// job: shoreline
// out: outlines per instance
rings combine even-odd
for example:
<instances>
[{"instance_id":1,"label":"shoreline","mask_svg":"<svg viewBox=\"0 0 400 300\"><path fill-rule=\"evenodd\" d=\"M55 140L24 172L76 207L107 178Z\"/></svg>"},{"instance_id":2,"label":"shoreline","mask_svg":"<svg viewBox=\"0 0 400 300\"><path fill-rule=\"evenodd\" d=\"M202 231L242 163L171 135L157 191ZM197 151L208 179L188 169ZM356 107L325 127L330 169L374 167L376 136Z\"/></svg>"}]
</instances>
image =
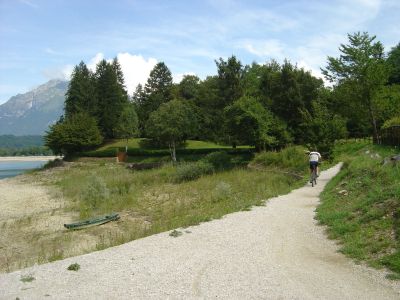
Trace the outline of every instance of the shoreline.
<instances>
[{"instance_id":1,"label":"shoreline","mask_svg":"<svg viewBox=\"0 0 400 300\"><path fill-rule=\"evenodd\" d=\"M0 157L0 162L17 161L46 161L53 160L57 158L63 158L59 156L3 156L5 157Z\"/></svg>"}]
</instances>

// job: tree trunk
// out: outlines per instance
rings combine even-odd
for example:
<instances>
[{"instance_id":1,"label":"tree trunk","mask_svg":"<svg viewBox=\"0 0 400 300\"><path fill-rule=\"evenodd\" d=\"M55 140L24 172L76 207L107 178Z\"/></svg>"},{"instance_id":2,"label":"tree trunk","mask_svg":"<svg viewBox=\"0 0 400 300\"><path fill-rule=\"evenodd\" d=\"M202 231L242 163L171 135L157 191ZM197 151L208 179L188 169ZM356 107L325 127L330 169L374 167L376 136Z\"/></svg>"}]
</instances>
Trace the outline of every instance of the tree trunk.
<instances>
[{"instance_id":1,"label":"tree trunk","mask_svg":"<svg viewBox=\"0 0 400 300\"><path fill-rule=\"evenodd\" d=\"M173 153L172 151L173 157L172 157L174 164L176 161L176 152L175 141L172 141Z\"/></svg>"},{"instance_id":2,"label":"tree trunk","mask_svg":"<svg viewBox=\"0 0 400 300\"><path fill-rule=\"evenodd\" d=\"M372 106L371 99L369 102L368 108L370 116L370 120L373 128L373 143L376 144L380 144L380 140L379 133L377 127L376 120Z\"/></svg>"},{"instance_id":3,"label":"tree trunk","mask_svg":"<svg viewBox=\"0 0 400 300\"><path fill-rule=\"evenodd\" d=\"M170 141L169 144L169 148L171 156L171 158L174 164L176 161L176 156L175 141L173 140L174 141Z\"/></svg>"},{"instance_id":4,"label":"tree trunk","mask_svg":"<svg viewBox=\"0 0 400 300\"><path fill-rule=\"evenodd\" d=\"M127 153L128 149L128 137L126 140L125 152Z\"/></svg>"}]
</instances>

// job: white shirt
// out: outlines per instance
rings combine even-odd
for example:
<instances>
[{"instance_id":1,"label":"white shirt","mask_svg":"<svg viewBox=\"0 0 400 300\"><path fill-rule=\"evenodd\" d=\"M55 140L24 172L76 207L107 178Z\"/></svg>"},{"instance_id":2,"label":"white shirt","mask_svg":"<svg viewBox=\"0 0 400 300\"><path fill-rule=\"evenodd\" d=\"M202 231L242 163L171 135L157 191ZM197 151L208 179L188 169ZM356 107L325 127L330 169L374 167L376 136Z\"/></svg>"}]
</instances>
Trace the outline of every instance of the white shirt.
<instances>
[{"instance_id":1,"label":"white shirt","mask_svg":"<svg viewBox=\"0 0 400 300\"><path fill-rule=\"evenodd\" d=\"M309 155L309 161L312 162L318 162L321 158L321 156L319 152L310 152Z\"/></svg>"}]
</instances>

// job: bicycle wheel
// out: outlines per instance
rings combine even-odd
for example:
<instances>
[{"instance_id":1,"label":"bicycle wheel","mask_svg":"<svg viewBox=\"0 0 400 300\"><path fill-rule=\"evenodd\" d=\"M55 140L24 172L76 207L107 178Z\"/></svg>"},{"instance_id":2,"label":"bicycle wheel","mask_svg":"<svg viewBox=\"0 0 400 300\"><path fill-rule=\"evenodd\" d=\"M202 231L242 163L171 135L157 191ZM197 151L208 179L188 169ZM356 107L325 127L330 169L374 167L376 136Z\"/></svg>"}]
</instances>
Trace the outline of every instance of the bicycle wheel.
<instances>
[{"instance_id":1,"label":"bicycle wheel","mask_svg":"<svg viewBox=\"0 0 400 300\"><path fill-rule=\"evenodd\" d=\"M316 186L316 180L317 176L316 171L316 167L314 167L312 172L311 175L311 183L313 188L314 186L315 184Z\"/></svg>"}]
</instances>

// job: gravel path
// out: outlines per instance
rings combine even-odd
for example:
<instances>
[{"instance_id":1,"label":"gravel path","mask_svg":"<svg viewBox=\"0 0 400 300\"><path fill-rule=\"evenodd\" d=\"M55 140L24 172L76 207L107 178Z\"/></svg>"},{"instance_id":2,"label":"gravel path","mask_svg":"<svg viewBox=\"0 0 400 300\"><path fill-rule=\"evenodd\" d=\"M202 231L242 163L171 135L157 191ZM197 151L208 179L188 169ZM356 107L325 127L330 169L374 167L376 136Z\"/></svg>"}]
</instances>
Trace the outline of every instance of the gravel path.
<instances>
[{"instance_id":1,"label":"gravel path","mask_svg":"<svg viewBox=\"0 0 400 300\"><path fill-rule=\"evenodd\" d=\"M317 187L306 186L286 195L270 199L265 207L255 207L252 211L233 213L223 218L181 230L182 235L175 238L163 233L104 250L18 271L10 274L0 274L0 299L94 299L192 299L196 298L251 299L400 299L400 284L384 279L384 272L376 271L354 263L337 252L337 247L334 242L326 239L323 227L315 225L314 210L318 202L318 196L329 179L339 171L339 165L321 174ZM67 266L76 262L82 267L78 272L67 271ZM31 275L35 280L26 283L20 282L21 276Z\"/></svg>"}]
</instances>

